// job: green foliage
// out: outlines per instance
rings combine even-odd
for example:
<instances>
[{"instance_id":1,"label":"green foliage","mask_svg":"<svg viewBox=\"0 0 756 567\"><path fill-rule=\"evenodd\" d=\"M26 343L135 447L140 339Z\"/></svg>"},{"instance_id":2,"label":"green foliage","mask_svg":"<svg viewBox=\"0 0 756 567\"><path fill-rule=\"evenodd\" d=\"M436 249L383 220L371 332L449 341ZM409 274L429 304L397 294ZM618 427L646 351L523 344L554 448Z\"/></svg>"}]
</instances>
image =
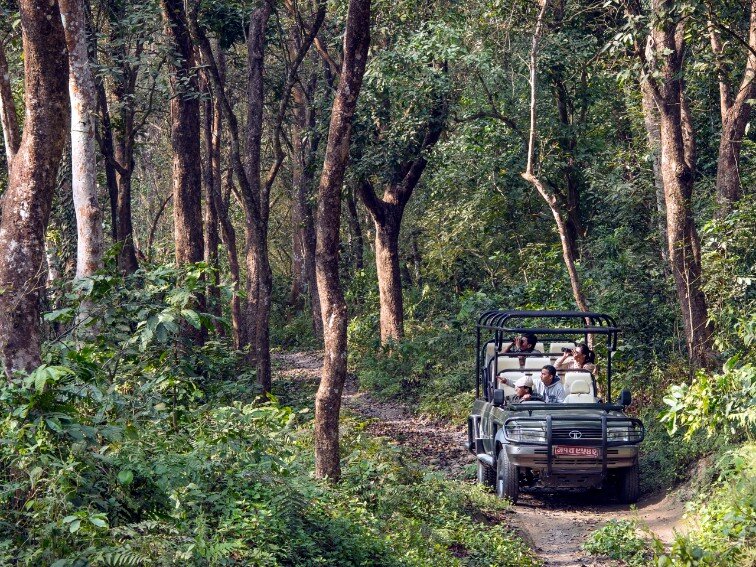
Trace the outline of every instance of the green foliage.
<instances>
[{"instance_id":1,"label":"green foliage","mask_svg":"<svg viewBox=\"0 0 756 567\"><path fill-rule=\"evenodd\" d=\"M756 445L748 443L736 449L726 452L717 464L718 476L713 484L702 491L690 506L688 514L693 529L685 536L678 536L668 552L657 550L657 566L676 565L682 566L715 565L751 565L756 559L756 476L753 471L756 466Z\"/></svg>"},{"instance_id":2,"label":"green foliage","mask_svg":"<svg viewBox=\"0 0 756 567\"><path fill-rule=\"evenodd\" d=\"M432 563L447 565L536 565L528 549L498 521L504 504L474 487L426 475L397 448L363 436L364 424L345 421L343 435L344 481L339 485L316 482L310 477L313 464L311 412L313 389L305 386L300 397L283 392L298 408L282 406L273 395L266 401L255 399L254 375L236 372L239 361L226 343L214 335L214 318L191 307L203 287L203 265L179 271L161 265L128 279L102 274L84 282L76 292L63 293L64 302L45 318L60 331L45 347L46 363L28 375L0 384L0 564L57 566L92 565L371 565L422 566ZM208 331L206 346L186 349L181 330L199 325ZM91 321L74 318L83 293ZM298 383L276 385L296 389Z\"/></svg>"},{"instance_id":3,"label":"green foliage","mask_svg":"<svg viewBox=\"0 0 756 567\"><path fill-rule=\"evenodd\" d=\"M662 414L662 421L666 423L672 434L681 428L685 430L684 440L689 441L697 432L704 432L708 437L719 436L728 441L743 441L747 436L750 440L756 432L756 370L752 364L736 367L737 359L730 359L724 368L723 372L710 376L703 372L699 372L691 384L672 385L664 399L668 407Z\"/></svg>"},{"instance_id":4,"label":"green foliage","mask_svg":"<svg viewBox=\"0 0 756 567\"><path fill-rule=\"evenodd\" d=\"M594 555L599 555L622 561L627 565L636 566L647 565L650 554L650 548L649 543L638 535L639 527L634 520L621 519L623 520L611 520L603 527L593 532L582 546L584 550Z\"/></svg>"}]
</instances>

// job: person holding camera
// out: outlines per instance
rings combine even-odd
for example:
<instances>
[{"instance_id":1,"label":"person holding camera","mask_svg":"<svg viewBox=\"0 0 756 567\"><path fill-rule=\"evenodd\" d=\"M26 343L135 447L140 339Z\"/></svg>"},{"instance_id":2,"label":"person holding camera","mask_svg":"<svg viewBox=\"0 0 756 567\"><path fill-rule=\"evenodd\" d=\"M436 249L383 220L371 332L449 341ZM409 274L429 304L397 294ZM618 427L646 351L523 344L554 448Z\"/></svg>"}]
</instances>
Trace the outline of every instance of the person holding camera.
<instances>
[{"instance_id":1,"label":"person holding camera","mask_svg":"<svg viewBox=\"0 0 756 567\"><path fill-rule=\"evenodd\" d=\"M585 343L580 343L573 349L566 349L562 356L555 361L554 365L557 371L580 370L586 370L595 374L596 370L595 359L595 355Z\"/></svg>"},{"instance_id":2,"label":"person holding camera","mask_svg":"<svg viewBox=\"0 0 756 567\"><path fill-rule=\"evenodd\" d=\"M531 333L525 333L515 339L501 352L506 353L538 353L541 352L534 349L537 343L537 336Z\"/></svg>"}]
</instances>

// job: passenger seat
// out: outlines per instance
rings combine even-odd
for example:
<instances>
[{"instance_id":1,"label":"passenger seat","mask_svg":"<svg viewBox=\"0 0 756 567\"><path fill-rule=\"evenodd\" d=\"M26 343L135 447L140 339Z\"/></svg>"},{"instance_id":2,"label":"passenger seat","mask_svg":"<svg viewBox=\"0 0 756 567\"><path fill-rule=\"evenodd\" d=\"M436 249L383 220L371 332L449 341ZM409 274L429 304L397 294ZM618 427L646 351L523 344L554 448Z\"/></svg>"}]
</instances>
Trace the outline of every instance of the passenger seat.
<instances>
[{"instance_id":1,"label":"passenger seat","mask_svg":"<svg viewBox=\"0 0 756 567\"><path fill-rule=\"evenodd\" d=\"M591 392L591 386L584 380L575 380L570 387L570 394L565 397L562 403L595 403L595 399Z\"/></svg>"}]
</instances>

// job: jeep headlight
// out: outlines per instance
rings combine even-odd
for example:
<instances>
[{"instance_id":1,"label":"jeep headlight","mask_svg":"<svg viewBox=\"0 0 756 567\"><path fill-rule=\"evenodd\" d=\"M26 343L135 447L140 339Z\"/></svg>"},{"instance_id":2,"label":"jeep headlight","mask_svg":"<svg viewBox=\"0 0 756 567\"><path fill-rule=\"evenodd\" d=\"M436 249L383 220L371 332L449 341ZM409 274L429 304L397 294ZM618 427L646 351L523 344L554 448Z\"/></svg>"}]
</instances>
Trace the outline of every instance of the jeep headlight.
<instances>
[{"instance_id":1,"label":"jeep headlight","mask_svg":"<svg viewBox=\"0 0 756 567\"><path fill-rule=\"evenodd\" d=\"M536 424L523 424L511 424L506 426L506 435L507 439L513 442L535 442L546 443L546 435L545 430L542 425Z\"/></svg>"},{"instance_id":2,"label":"jeep headlight","mask_svg":"<svg viewBox=\"0 0 756 567\"><path fill-rule=\"evenodd\" d=\"M615 427L607 429L607 441L611 441L628 442L631 440L631 432L629 427L623 426L621 427Z\"/></svg>"}]
</instances>

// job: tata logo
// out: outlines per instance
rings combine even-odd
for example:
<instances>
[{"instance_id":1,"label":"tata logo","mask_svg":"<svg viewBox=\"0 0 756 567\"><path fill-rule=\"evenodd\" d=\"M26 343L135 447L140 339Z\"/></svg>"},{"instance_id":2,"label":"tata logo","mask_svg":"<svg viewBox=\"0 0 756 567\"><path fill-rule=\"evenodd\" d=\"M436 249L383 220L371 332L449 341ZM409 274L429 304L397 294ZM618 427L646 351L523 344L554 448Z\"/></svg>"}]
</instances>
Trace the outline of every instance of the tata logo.
<instances>
[{"instance_id":1,"label":"tata logo","mask_svg":"<svg viewBox=\"0 0 756 567\"><path fill-rule=\"evenodd\" d=\"M580 431L576 430L572 430L568 434L570 438L576 440L581 438L582 437L582 433Z\"/></svg>"}]
</instances>

